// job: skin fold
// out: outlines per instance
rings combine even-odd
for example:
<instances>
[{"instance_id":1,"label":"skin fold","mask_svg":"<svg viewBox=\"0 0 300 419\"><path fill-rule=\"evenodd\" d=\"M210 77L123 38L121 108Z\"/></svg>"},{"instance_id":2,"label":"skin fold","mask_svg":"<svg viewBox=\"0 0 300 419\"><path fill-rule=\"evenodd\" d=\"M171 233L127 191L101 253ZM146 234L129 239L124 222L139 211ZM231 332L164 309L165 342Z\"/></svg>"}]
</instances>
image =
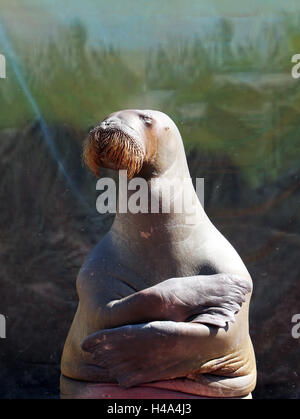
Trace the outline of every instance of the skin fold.
<instances>
[{"instance_id":1,"label":"skin fold","mask_svg":"<svg viewBox=\"0 0 300 419\"><path fill-rule=\"evenodd\" d=\"M199 202L191 181L188 185L181 181L173 197L174 203L182 190L188 193L195 207L194 224L186 224L186 213L117 213L112 228L87 257L77 277L78 307L64 347L61 366L61 393L71 395L83 393L91 383L117 383L128 390L134 386L148 386L210 397L238 397L247 395L254 389L256 381L256 369L254 352L249 334L248 319L249 306L252 290L252 283L249 273L234 248L211 223ZM190 177L180 134L175 124L166 115L156 111L125 110L112 114L94 131L85 147L85 159L96 174L99 167L108 167L117 170L129 167L129 173L142 177L148 182L150 193L155 194L158 181L163 183L175 177L182 179ZM128 145L118 145L123 135L115 135L116 130L124 131L128 137ZM70 379L77 383L74 391ZM134 147L130 141L138 142Z\"/></svg>"}]
</instances>

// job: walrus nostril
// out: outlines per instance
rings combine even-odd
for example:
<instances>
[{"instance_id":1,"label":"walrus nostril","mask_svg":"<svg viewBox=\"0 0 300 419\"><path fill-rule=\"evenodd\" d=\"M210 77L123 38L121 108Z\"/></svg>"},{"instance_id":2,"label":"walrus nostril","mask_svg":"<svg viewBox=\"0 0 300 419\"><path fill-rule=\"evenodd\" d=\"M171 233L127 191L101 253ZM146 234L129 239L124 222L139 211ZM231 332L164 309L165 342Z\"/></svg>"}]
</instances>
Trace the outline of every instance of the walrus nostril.
<instances>
[{"instance_id":1,"label":"walrus nostril","mask_svg":"<svg viewBox=\"0 0 300 419\"><path fill-rule=\"evenodd\" d=\"M114 118L110 118L103 121L102 122L99 126L98 128L103 129L116 128L120 127L122 125L122 121L118 120Z\"/></svg>"},{"instance_id":2,"label":"walrus nostril","mask_svg":"<svg viewBox=\"0 0 300 419\"><path fill-rule=\"evenodd\" d=\"M107 120L106 120L102 122L99 127L103 129L107 128L107 127L111 126L111 121Z\"/></svg>"}]
</instances>

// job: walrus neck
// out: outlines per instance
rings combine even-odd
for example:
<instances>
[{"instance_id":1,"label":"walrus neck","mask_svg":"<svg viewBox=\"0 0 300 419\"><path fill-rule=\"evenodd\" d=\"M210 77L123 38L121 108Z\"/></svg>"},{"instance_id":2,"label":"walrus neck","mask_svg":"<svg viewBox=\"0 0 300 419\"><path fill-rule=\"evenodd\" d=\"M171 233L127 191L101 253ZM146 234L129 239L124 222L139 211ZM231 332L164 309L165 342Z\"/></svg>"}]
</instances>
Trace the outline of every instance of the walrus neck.
<instances>
[{"instance_id":1,"label":"walrus neck","mask_svg":"<svg viewBox=\"0 0 300 419\"><path fill-rule=\"evenodd\" d=\"M152 240L157 242L157 237L164 241L169 241L178 234L178 230L183 230L188 234L205 223L209 221L207 216L199 201L191 179L186 161L182 161L180 165L174 164L158 176L157 174L151 177L146 179L148 187L148 211L145 213L120 212L119 205L111 231L127 241L134 242L139 241L143 238L147 239L148 245ZM174 191L176 193L171 193L170 206L162 210L163 207L166 203L165 198L168 194L170 190L170 183L175 186ZM159 212L153 212L151 206L151 200L158 202ZM131 197L137 191L128 191L128 203ZM176 177L176 184L173 183ZM191 206L193 210L191 213Z\"/></svg>"}]
</instances>

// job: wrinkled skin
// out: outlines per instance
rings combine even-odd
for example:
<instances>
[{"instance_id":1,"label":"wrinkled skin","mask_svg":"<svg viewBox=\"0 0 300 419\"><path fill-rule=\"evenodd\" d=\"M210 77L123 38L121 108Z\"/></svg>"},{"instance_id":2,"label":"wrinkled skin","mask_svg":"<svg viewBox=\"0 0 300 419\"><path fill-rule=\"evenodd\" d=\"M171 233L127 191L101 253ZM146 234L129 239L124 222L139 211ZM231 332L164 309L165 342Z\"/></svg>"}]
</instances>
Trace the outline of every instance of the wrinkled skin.
<instances>
[{"instance_id":1,"label":"wrinkled skin","mask_svg":"<svg viewBox=\"0 0 300 419\"><path fill-rule=\"evenodd\" d=\"M201 322L203 316L203 322L226 328L227 322L234 321L234 313L238 313L241 303L245 301L245 295L251 291L251 283L245 279L232 275L220 275L171 279L107 305L111 315L132 323L152 320L151 322L119 327L94 333L85 339L82 345L83 350L91 353L92 359L97 365L109 370L110 377L118 381L120 385L127 387L152 381L185 376L197 370L203 359L199 350L199 333L196 323ZM202 330L202 333L215 335L217 331ZM185 323L189 318L193 318L190 323Z\"/></svg>"},{"instance_id":2,"label":"wrinkled skin","mask_svg":"<svg viewBox=\"0 0 300 419\"><path fill-rule=\"evenodd\" d=\"M189 321L207 323L216 326L225 327L227 322L231 321L234 322L234 314L238 312L242 303L245 302L245 295L249 293L252 289L251 282L245 278L234 275L219 274L215 275L200 276L181 278L174 278L166 280L154 286L119 300L113 301L108 305L111 312L119 315L120 320L126 317L128 322L128 310L132 315L130 323L140 322L152 320L168 320L182 322ZM148 305L151 307L152 313L149 313Z\"/></svg>"}]
</instances>

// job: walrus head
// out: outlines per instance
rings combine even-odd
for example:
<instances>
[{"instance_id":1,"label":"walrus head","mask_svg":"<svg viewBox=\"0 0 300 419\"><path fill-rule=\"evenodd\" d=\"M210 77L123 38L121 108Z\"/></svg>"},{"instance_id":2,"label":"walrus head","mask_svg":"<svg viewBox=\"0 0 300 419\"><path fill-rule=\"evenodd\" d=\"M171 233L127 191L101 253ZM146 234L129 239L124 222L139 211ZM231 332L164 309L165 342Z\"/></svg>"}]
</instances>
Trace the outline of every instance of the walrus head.
<instances>
[{"instance_id":1,"label":"walrus head","mask_svg":"<svg viewBox=\"0 0 300 419\"><path fill-rule=\"evenodd\" d=\"M84 162L96 176L99 176L99 171L101 167L117 170L127 170L127 174L129 179L141 172L142 168L155 168L158 154L160 154L160 159L168 160L172 155L172 151L175 147L168 139L170 131L176 129L181 140L181 138L176 126L168 116L158 111L126 110L122 110L111 114L102 122L90 131L89 135L84 144L83 155ZM160 153L162 139L164 143L163 147L164 151Z\"/></svg>"}]
</instances>

